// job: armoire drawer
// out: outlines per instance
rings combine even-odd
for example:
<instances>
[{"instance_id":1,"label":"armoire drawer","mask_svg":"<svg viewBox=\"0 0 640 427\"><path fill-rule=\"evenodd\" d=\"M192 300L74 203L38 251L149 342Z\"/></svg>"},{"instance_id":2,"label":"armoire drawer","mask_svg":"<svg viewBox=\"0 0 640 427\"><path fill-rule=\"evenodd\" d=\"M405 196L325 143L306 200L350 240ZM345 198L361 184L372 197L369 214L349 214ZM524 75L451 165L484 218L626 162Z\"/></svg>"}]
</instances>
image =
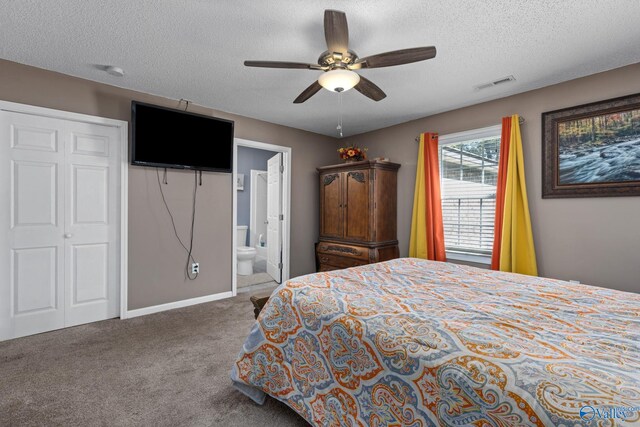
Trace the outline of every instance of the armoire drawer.
<instances>
[{"instance_id":1,"label":"armoire drawer","mask_svg":"<svg viewBox=\"0 0 640 427\"><path fill-rule=\"evenodd\" d=\"M320 266L320 271L327 271L322 269L323 266L331 266L339 268L345 268L358 266L368 264L368 262L360 260L352 259L334 255L330 255L319 253L318 258Z\"/></svg>"},{"instance_id":2,"label":"armoire drawer","mask_svg":"<svg viewBox=\"0 0 640 427\"><path fill-rule=\"evenodd\" d=\"M357 246L324 242L320 242L317 247L318 256L325 255L332 255L340 257L347 257L361 260L367 262L369 261L369 252L368 248Z\"/></svg>"}]
</instances>

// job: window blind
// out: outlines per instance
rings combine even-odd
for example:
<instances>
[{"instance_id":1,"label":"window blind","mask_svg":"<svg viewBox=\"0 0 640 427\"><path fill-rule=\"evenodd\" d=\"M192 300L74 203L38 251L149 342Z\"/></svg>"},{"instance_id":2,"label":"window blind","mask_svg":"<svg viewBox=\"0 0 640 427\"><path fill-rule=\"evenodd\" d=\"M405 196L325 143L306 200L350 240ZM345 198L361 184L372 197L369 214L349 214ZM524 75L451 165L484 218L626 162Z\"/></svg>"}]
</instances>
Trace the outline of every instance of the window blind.
<instances>
[{"instance_id":1,"label":"window blind","mask_svg":"<svg viewBox=\"0 0 640 427\"><path fill-rule=\"evenodd\" d=\"M442 205L446 250L450 251L490 256L493 245L498 166L500 142L500 126L441 137L439 148Z\"/></svg>"}]
</instances>

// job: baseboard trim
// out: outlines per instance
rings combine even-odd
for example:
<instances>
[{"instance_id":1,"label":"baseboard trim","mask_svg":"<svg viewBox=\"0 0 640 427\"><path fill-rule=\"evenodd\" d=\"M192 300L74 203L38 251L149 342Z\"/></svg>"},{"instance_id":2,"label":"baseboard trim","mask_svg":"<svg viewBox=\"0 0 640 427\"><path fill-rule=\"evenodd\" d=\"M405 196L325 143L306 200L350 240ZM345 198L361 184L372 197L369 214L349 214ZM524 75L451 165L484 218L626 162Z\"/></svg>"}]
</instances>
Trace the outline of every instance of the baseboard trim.
<instances>
[{"instance_id":1,"label":"baseboard trim","mask_svg":"<svg viewBox=\"0 0 640 427\"><path fill-rule=\"evenodd\" d=\"M137 309L123 311L123 315L120 319L127 319L160 312L189 306L214 301L229 298L233 296L233 292L230 291L199 297L168 303Z\"/></svg>"}]
</instances>

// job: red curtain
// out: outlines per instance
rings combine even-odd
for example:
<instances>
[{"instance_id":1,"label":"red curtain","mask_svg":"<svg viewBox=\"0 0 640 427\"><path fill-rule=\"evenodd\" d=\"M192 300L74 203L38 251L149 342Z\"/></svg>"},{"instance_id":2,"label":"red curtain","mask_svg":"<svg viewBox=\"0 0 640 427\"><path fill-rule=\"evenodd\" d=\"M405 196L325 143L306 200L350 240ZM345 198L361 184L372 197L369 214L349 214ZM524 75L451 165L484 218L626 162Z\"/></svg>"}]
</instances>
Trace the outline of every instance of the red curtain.
<instances>
[{"instance_id":1,"label":"red curtain","mask_svg":"<svg viewBox=\"0 0 640 427\"><path fill-rule=\"evenodd\" d=\"M507 170L511 140L511 117L503 117L502 122L501 143L500 147L496 201L496 211L494 227L494 238L491 265L491 269L498 271L500 268L500 263L501 245L503 225L503 216L507 176Z\"/></svg>"},{"instance_id":2,"label":"red curtain","mask_svg":"<svg viewBox=\"0 0 640 427\"><path fill-rule=\"evenodd\" d=\"M440 179L438 152L438 133L423 133L424 143L424 163L425 185L426 212L427 250L430 259L438 261L446 261L443 221L442 213Z\"/></svg>"}]
</instances>

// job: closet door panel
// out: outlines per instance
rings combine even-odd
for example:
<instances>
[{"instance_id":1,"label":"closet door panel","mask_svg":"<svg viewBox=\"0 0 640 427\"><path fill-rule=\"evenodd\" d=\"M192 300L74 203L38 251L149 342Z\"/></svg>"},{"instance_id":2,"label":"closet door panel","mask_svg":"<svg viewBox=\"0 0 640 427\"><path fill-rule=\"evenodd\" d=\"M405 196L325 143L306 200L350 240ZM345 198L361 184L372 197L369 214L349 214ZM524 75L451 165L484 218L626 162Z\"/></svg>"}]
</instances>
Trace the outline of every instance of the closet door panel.
<instances>
[{"instance_id":1,"label":"closet door panel","mask_svg":"<svg viewBox=\"0 0 640 427\"><path fill-rule=\"evenodd\" d=\"M64 186L64 142L58 120L5 111L0 111L0 191L1 202L0 225L0 340L33 334L64 327L64 208L63 204Z\"/></svg>"},{"instance_id":2,"label":"closet door panel","mask_svg":"<svg viewBox=\"0 0 640 427\"><path fill-rule=\"evenodd\" d=\"M119 259L120 129L112 126L50 117L49 113L22 113L1 109L0 121L0 340L24 336L117 316L119 305Z\"/></svg>"},{"instance_id":3,"label":"closet door panel","mask_svg":"<svg viewBox=\"0 0 640 427\"><path fill-rule=\"evenodd\" d=\"M118 278L117 234L119 215L119 206L117 194L119 170L118 158L119 134L116 128L101 125L72 122L69 127L67 152L65 218L67 238L65 248L66 275L67 279L65 301L66 308L65 325L70 326L117 317L117 303L119 299Z\"/></svg>"}]
</instances>

